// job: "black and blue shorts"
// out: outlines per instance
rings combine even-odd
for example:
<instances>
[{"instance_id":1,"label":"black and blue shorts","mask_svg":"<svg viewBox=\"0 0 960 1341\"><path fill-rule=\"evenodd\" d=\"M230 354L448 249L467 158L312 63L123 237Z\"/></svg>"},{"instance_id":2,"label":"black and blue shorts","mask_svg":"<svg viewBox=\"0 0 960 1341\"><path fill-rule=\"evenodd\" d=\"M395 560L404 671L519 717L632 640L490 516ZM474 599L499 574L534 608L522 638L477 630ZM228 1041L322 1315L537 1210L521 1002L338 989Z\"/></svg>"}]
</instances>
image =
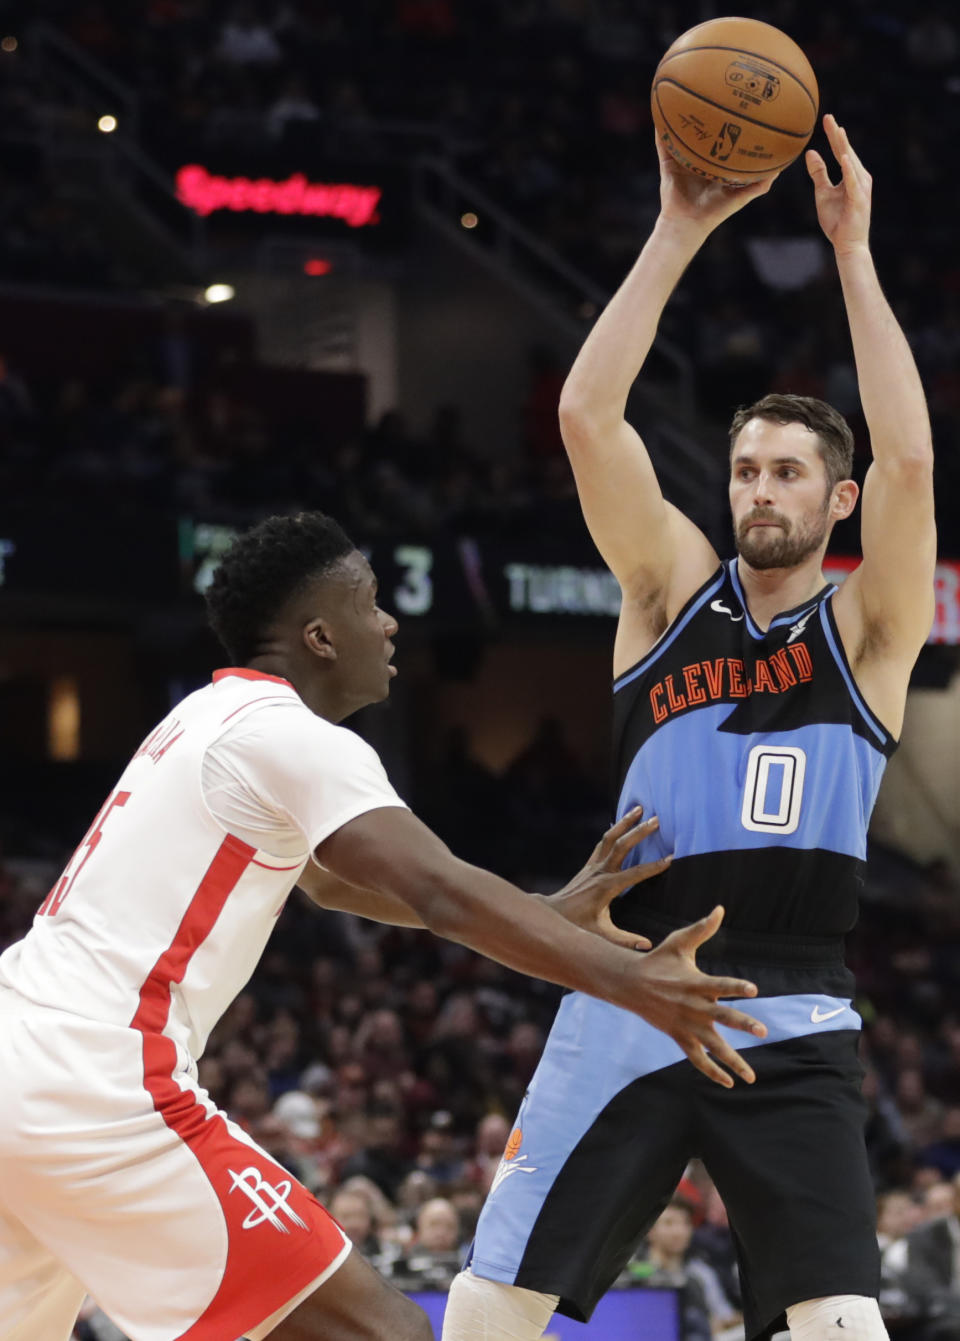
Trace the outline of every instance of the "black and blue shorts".
<instances>
[{"instance_id":1,"label":"black and blue shorts","mask_svg":"<svg viewBox=\"0 0 960 1341\"><path fill-rule=\"evenodd\" d=\"M864 1144L865 1107L860 1093L863 1071L856 1052L861 1021L852 1006L853 982L835 943L766 943L761 961L727 941L723 959L697 956L703 970L749 978L758 984L759 998L733 1003L768 1025L767 1039L721 1030L737 1050L748 1050L757 1083L726 1090L700 1074L671 1039L629 1012L576 992L564 998L479 1222L468 1265L479 1276L560 1296L560 1312L586 1321L671 1197L690 1158L702 1159L726 1206L740 1262L747 1338L772 1330L789 1304L836 1294L876 1295L879 1283L874 1194Z\"/></svg>"}]
</instances>

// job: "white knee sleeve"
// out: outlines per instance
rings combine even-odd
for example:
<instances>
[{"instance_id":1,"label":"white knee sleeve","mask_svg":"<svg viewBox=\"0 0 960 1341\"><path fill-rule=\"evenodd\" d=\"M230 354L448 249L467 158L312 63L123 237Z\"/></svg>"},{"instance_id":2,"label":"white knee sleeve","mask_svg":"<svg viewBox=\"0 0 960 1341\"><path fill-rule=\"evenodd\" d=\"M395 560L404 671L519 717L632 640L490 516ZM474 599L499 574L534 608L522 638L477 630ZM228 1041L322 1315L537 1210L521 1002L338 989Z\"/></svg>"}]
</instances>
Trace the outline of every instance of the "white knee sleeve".
<instances>
[{"instance_id":1,"label":"white knee sleeve","mask_svg":"<svg viewBox=\"0 0 960 1341\"><path fill-rule=\"evenodd\" d=\"M805 1301L787 1308L786 1313L792 1341L887 1341L888 1334L876 1299L857 1295L842 1295Z\"/></svg>"},{"instance_id":2,"label":"white knee sleeve","mask_svg":"<svg viewBox=\"0 0 960 1341\"><path fill-rule=\"evenodd\" d=\"M481 1278L468 1269L456 1276L449 1293L443 1324L442 1341L539 1341L549 1323L558 1303L558 1296L538 1293L530 1290Z\"/></svg>"}]
</instances>

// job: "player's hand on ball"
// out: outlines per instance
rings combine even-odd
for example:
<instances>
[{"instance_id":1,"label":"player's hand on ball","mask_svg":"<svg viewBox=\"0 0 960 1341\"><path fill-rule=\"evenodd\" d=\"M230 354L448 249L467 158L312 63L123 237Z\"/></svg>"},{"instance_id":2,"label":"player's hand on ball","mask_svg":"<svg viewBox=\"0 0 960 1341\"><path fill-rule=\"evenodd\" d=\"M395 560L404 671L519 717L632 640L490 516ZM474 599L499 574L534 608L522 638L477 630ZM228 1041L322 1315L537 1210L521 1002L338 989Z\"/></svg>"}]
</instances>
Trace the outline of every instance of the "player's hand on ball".
<instances>
[{"instance_id":1,"label":"player's hand on ball","mask_svg":"<svg viewBox=\"0 0 960 1341\"><path fill-rule=\"evenodd\" d=\"M650 836L660 826L657 817L641 822L644 808L637 806L607 830L584 866L570 882L546 900L552 907L577 926L601 935L615 944L634 949L649 949L651 942L643 937L616 927L610 916L609 908L614 898L633 885L666 871L671 861L669 856L647 863L622 868L625 860L633 848Z\"/></svg>"},{"instance_id":2,"label":"player's hand on ball","mask_svg":"<svg viewBox=\"0 0 960 1341\"><path fill-rule=\"evenodd\" d=\"M661 219L669 223L698 226L706 235L727 218L770 190L778 174L749 186L731 186L699 175L681 167L657 137L656 146L660 164L661 184Z\"/></svg>"},{"instance_id":3,"label":"player's hand on ball","mask_svg":"<svg viewBox=\"0 0 960 1341\"><path fill-rule=\"evenodd\" d=\"M718 906L710 915L691 925L674 931L643 958L644 975L654 1000L639 1013L675 1040L695 1067L716 1083L729 1088L734 1084L730 1071L750 1084L756 1079L753 1070L716 1030L717 1023L761 1038L767 1034L765 1026L739 1010L723 1004L720 998L743 998L757 995L756 985L743 980L705 975L695 965L695 951L719 929L724 911Z\"/></svg>"},{"instance_id":4,"label":"player's hand on ball","mask_svg":"<svg viewBox=\"0 0 960 1341\"><path fill-rule=\"evenodd\" d=\"M840 183L832 184L824 158L815 150L808 150L805 159L808 172L814 184L816 209L821 227L839 256L868 246L871 209L872 179L851 146L846 132L829 113L822 121L832 151L841 171Z\"/></svg>"}]
</instances>

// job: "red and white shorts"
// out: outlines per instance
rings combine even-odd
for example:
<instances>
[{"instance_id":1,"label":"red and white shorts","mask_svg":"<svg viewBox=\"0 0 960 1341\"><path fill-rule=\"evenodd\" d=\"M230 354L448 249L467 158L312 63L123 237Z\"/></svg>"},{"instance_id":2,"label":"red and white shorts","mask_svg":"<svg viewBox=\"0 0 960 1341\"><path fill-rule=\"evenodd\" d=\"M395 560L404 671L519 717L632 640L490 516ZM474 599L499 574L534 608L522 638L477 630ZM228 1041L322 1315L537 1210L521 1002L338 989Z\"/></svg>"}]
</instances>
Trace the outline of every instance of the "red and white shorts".
<instances>
[{"instance_id":1,"label":"red and white shorts","mask_svg":"<svg viewBox=\"0 0 960 1341\"><path fill-rule=\"evenodd\" d=\"M0 988L0 1341L68 1341L82 1299L87 1292L133 1341L261 1341L299 1300L339 1268L352 1244L319 1202L210 1102L172 1041L33 1005Z\"/></svg>"}]
</instances>

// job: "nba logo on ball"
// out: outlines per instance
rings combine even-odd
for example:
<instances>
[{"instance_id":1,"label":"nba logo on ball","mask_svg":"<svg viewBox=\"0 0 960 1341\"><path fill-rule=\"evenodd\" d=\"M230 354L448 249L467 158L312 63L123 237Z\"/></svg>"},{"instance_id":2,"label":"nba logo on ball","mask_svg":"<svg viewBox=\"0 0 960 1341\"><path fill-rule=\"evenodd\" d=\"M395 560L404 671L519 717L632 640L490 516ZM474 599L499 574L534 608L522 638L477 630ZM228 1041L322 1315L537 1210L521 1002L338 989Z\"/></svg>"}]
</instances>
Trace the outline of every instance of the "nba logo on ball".
<instances>
[{"instance_id":1,"label":"nba logo on ball","mask_svg":"<svg viewBox=\"0 0 960 1341\"><path fill-rule=\"evenodd\" d=\"M792 162L805 148L816 126L819 92L813 69L800 47L781 30L757 20L723 17L703 23L682 34L665 53L656 70L651 95L652 113L658 136L673 157L686 169L729 185L746 185L766 179Z\"/></svg>"}]
</instances>

